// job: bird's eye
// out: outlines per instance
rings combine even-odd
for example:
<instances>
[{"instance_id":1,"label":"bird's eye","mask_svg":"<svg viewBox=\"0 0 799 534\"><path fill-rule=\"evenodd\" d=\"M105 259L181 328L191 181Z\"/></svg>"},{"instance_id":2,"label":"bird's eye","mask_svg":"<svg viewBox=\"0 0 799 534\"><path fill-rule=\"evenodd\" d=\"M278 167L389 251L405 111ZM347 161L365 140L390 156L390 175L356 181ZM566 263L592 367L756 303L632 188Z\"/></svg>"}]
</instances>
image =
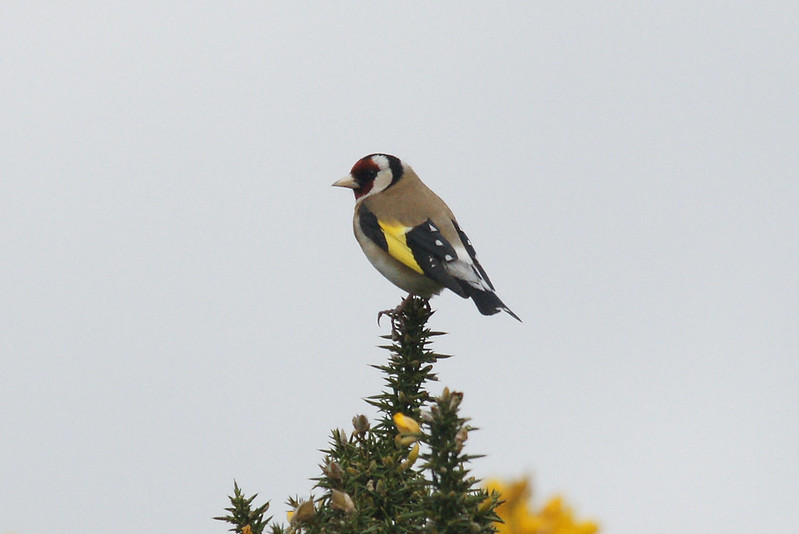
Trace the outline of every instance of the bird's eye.
<instances>
[{"instance_id":1,"label":"bird's eye","mask_svg":"<svg viewBox=\"0 0 799 534\"><path fill-rule=\"evenodd\" d=\"M373 181L376 177L377 173L377 169L366 168L368 169L362 169L357 173L356 177L360 183L367 183Z\"/></svg>"},{"instance_id":2,"label":"bird's eye","mask_svg":"<svg viewBox=\"0 0 799 534\"><path fill-rule=\"evenodd\" d=\"M351 171L352 176L361 184L363 185L374 181L379 171L379 168L371 158L364 158L354 165Z\"/></svg>"}]
</instances>

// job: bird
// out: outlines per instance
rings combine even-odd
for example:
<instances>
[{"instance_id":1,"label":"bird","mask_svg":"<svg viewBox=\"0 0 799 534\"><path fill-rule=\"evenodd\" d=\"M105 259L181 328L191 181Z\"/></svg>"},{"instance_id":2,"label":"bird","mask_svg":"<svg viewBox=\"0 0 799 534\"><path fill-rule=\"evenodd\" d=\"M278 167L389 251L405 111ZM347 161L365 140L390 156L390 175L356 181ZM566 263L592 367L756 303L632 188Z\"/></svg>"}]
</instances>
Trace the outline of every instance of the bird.
<instances>
[{"instance_id":1,"label":"bird","mask_svg":"<svg viewBox=\"0 0 799 534\"><path fill-rule=\"evenodd\" d=\"M481 314L490 316L503 311L521 322L520 318L503 303L478 259L474 248L450 209L434 192L425 185L411 167L395 156L382 153L376 153L365 156L356 162L348 175L334 182L332 186L353 189L356 201L353 222L353 228L356 239L371 264L387 279L410 295L416 295L429 299L446 288L464 298L471 298Z\"/></svg>"}]
</instances>

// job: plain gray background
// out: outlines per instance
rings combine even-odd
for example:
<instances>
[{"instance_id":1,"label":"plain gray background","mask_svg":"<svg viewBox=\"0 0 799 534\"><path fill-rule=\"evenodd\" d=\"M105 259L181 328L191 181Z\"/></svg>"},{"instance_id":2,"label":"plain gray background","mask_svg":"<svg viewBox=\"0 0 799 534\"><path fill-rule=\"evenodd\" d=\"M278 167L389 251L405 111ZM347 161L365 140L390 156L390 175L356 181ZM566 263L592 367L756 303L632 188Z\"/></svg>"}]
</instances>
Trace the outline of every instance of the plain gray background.
<instances>
[{"instance_id":1,"label":"plain gray background","mask_svg":"<svg viewBox=\"0 0 799 534\"><path fill-rule=\"evenodd\" d=\"M308 495L332 427L348 428L355 413L374 414L362 399L381 390L381 375L368 365L383 361L375 312L397 304L402 295L367 263L351 234L352 193L328 187L368 152L385 151L405 159L453 208L502 297L525 321L481 316L471 303L448 293L436 299L433 327L450 332L435 347L456 356L439 364L440 384L465 392L463 411L481 431L470 434L468 451L488 455L473 464L477 476L533 476L537 502L562 491L581 517L596 518L608 533L788 532L799 508L799 312L799 156L798 8L796 2L456 2L400 4L387 2L293 3L247 2L0 2L0 359L0 532L225 532L211 517L223 512L234 476L246 491L269 500L282 521L288 495Z\"/></svg>"}]
</instances>

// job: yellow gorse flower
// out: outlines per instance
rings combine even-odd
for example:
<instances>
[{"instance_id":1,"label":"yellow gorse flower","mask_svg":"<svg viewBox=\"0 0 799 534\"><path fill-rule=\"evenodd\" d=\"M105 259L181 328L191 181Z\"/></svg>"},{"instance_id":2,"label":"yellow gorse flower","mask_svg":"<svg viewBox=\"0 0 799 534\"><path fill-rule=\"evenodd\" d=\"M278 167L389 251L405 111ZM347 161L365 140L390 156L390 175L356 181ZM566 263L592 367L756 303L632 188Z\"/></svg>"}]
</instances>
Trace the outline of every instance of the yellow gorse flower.
<instances>
[{"instance_id":1,"label":"yellow gorse flower","mask_svg":"<svg viewBox=\"0 0 799 534\"><path fill-rule=\"evenodd\" d=\"M596 534L599 530L598 523L591 521L577 521L571 508L566 505L562 497L558 496L553 497L539 510L530 509L529 501L531 494L528 479L521 479L510 483L494 480L487 481L486 488L489 492L495 491L499 493L504 502L495 510L505 523L495 523L498 533L503 534Z\"/></svg>"},{"instance_id":2,"label":"yellow gorse flower","mask_svg":"<svg viewBox=\"0 0 799 534\"><path fill-rule=\"evenodd\" d=\"M418 434L421 432L420 425L414 419L399 412L393 415L393 420L400 434L405 435L414 434Z\"/></svg>"},{"instance_id":3,"label":"yellow gorse flower","mask_svg":"<svg viewBox=\"0 0 799 534\"><path fill-rule=\"evenodd\" d=\"M420 447L417 441L412 448L407 458L401 465L399 470L403 471L413 466L417 459L419 455Z\"/></svg>"}]
</instances>

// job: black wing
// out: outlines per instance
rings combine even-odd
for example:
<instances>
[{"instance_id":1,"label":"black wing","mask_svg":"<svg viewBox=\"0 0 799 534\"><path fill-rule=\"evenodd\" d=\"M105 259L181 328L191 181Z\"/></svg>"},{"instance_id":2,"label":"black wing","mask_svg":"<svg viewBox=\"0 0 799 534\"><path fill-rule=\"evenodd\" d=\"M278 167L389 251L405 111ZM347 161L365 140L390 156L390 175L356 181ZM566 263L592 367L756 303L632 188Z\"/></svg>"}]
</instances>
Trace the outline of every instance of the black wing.
<instances>
[{"instance_id":1,"label":"black wing","mask_svg":"<svg viewBox=\"0 0 799 534\"><path fill-rule=\"evenodd\" d=\"M425 222L413 228L405 234L406 243L418 264L422 269L425 275L443 285L462 297L467 298L468 294L457 279L450 275L444 264L457 260L457 254L451 244L443 237L439 228L428 218Z\"/></svg>"}]
</instances>

